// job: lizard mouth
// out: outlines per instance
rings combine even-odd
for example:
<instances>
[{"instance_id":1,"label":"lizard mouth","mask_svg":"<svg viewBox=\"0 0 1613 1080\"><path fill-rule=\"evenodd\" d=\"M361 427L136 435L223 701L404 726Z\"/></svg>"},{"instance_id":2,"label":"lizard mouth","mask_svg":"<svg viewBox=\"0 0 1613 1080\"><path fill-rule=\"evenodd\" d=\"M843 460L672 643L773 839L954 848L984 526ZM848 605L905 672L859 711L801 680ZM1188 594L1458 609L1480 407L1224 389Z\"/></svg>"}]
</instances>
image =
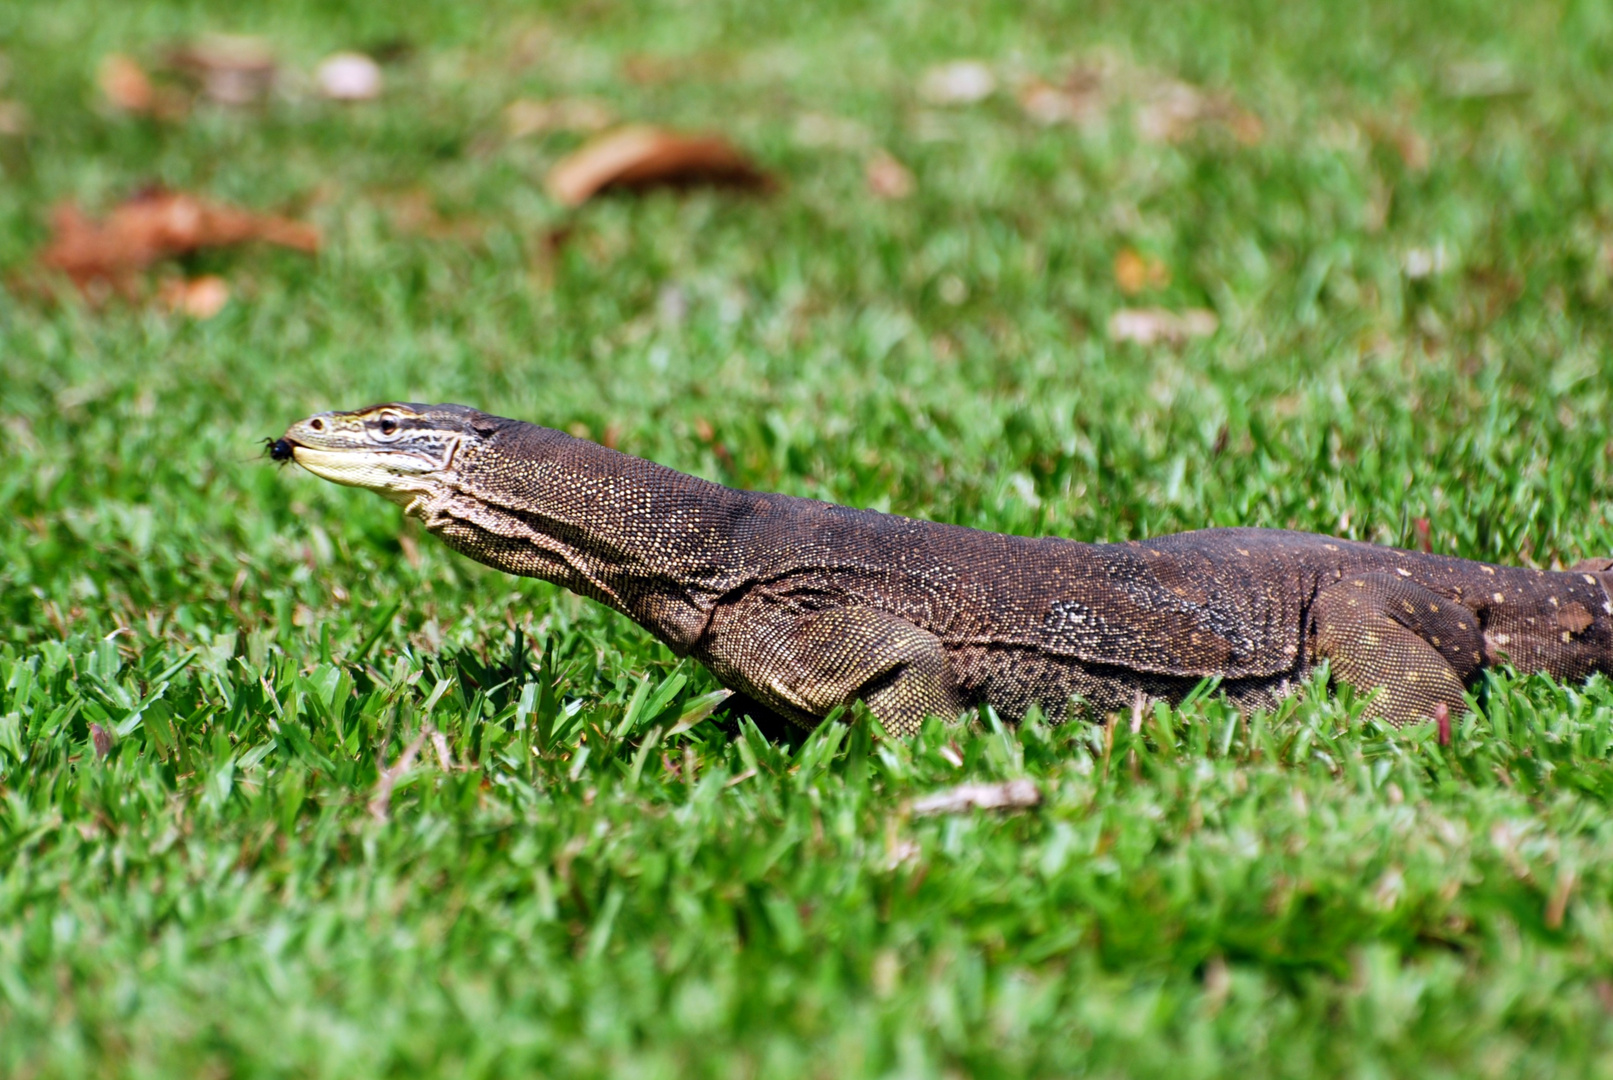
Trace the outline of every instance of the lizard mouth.
<instances>
[{"instance_id":1,"label":"lizard mouth","mask_svg":"<svg viewBox=\"0 0 1613 1080\"><path fill-rule=\"evenodd\" d=\"M289 457L306 470L321 478L335 483L372 490L401 502L407 502L427 490L430 478L440 470L440 464L403 451L352 448L324 449L284 440L289 443Z\"/></svg>"}]
</instances>

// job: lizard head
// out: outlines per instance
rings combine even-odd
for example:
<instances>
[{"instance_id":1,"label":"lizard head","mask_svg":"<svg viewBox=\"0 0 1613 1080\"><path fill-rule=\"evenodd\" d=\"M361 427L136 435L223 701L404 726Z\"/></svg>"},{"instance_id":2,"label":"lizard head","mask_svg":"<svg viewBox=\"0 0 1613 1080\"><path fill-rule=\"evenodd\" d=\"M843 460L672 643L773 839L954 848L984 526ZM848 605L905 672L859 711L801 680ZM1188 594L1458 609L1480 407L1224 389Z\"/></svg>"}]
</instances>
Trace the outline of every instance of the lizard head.
<instances>
[{"instance_id":1,"label":"lizard head","mask_svg":"<svg viewBox=\"0 0 1613 1080\"><path fill-rule=\"evenodd\" d=\"M389 403L352 411L320 413L292 424L283 437L271 444L270 453L275 460L292 460L317 476L336 483L368 489L403 505L434 492L453 464L456 452L467 442L475 443L496 431L496 419L463 406Z\"/></svg>"}]
</instances>

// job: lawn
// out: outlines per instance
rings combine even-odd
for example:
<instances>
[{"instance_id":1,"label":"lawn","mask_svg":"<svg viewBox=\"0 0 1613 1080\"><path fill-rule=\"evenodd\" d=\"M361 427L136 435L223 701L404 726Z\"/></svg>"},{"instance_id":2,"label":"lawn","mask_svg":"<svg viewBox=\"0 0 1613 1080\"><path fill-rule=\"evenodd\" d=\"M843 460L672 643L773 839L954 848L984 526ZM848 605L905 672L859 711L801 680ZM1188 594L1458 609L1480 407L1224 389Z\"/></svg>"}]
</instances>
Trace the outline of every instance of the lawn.
<instances>
[{"instance_id":1,"label":"lawn","mask_svg":"<svg viewBox=\"0 0 1613 1080\"><path fill-rule=\"evenodd\" d=\"M691 725L716 682L621 617L542 583L507 578L450 553L382 500L270 462L262 444L308 413L387 400L455 401L569 430L718 481L1003 531L1113 540L1212 525L1284 526L1536 567L1613 553L1613 6L1555 3L756 4L53 2L0 5L0 1074L15 1076L1295 1076L1613 1076L1613 685L1494 675L1443 746L1431 726L1395 732L1363 720L1361 700L1317 686L1273 715L1240 716L1213 693L1118 724L931 726L910 741L880 737L863 715L791 735L726 708ZM317 257L259 244L160 262L131 299L84 299L37 264L60 201L98 215L150 184L314 223L325 239ZM583 141L588 113L724 133L774 176L773 191L657 190L563 207L545 192L546 172ZM155 118L114 108L97 82L109 53L157 72L173 43L218 31L260 35L287 73L265 102L238 108L196 99ZM915 813L914 802L955 784L1030 779L1042 802L1019 812ZM310 71L341 48L383 59L381 98L340 104L313 93ZM160 282L219 276L229 300L209 318L168 310ZM982 62L992 92L961 102L936 64ZM1164 311L1178 334L1148 343L1124 339ZM573 123L527 122L560 100Z\"/></svg>"}]
</instances>

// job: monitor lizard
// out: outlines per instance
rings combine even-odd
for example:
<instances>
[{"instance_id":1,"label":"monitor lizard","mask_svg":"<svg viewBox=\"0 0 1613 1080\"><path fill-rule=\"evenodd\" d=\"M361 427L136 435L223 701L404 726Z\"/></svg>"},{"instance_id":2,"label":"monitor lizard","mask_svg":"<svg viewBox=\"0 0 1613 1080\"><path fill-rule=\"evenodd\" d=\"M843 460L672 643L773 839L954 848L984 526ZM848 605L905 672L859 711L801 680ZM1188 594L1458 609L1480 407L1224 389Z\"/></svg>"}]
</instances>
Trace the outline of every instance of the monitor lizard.
<instances>
[{"instance_id":1,"label":"monitor lizard","mask_svg":"<svg viewBox=\"0 0 1613 1080\"><path fill-rule=\"evenodd\" d=\"M1324 659L1333 677L1370 692L1375 713L1397 726L1465 707L1464 693L1485 666L1506 662L1568 681L1613 669L1613 560L1595 560L1558 572L1491 564L1285 530L1218 528L1113 544L1006 535L789 496L732 489L556 431L459 406L391 403L348 412L326 412L295 423L270 451L327 480L377 491L454 549L507 573L544 579L615 608L682 655L697 658L722 682L807 727L860 699L892 734L912 733L928 715L952 718L988 702L1004 717L1021 718L1034 704L1056 721L1074 704L1098 718L1146 700L1178 701L1210 676L1240 708L1267 707L1300 689Z\"/></svg>"}]
</instances>

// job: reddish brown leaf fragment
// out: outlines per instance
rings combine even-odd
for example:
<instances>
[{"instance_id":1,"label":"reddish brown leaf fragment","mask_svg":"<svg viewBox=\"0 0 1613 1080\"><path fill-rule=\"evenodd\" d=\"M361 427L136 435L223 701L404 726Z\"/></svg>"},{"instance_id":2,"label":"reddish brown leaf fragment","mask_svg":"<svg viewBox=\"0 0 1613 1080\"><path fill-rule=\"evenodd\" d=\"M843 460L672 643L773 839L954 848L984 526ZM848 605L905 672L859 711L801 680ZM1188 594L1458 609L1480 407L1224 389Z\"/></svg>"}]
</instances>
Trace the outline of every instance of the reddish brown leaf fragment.
<instances>
[{"instance_id":1,"label":"reddish brown leaf fragment","mask_svg":"<svg viewBox=\"0 0 1613 1080\"><path fill-rule=\"evenodd\" d=\"M282 217L263 215L181 193L152 190L135 196L116 207L103 222L92 222L74 203L61 203L53 213L53 238L41 256L42 264L65 273L81 288L99 280L127 293L132 286L136 275L159 259L202 249L259 240L313 254L320 246L320 234L313 226Z\"/></svg>"},{"instance_id":2,"label":"reddish brown leaf fragment","mask_svg":"<svg viewBox=\"0 0 1613 1080\"><path fill-rule=\"evenodd\" d=\"M629 126L594 139L553 166L546 179L546 187L552 197L566 206L578 206L605 189L618 187L638 190L661 185L681 186L703 184L762 190L773 186L769 176L723 137L711 134L687 135L647 126Z\"/></svg>"},{"instance_id":3,"label":"reddish brown leaf fragment","mask_svg":"<svg viewBox=\"0 0 1613 1080\"><path fill-rule=\"evenodd\" d=\"M119 54L109 54L102 60L98 73L98 84L108 104L122 111L141 113L152 111L156 99L155 89L145 71L130 57Z\"/></svg>"},{"instance_id":4,"label":"reddish brown leaf fragment","mask_svg":"<svg viewBox=\"0 0 1613 1080\"><path fill-rule=\"evenodd\" d=\"M911 170L885 151L878 151L868 159L865 169L866 181L871 192L877 197L894 200L908 198L916 189L916 182Z\"/></svg>"}]
</instances>

